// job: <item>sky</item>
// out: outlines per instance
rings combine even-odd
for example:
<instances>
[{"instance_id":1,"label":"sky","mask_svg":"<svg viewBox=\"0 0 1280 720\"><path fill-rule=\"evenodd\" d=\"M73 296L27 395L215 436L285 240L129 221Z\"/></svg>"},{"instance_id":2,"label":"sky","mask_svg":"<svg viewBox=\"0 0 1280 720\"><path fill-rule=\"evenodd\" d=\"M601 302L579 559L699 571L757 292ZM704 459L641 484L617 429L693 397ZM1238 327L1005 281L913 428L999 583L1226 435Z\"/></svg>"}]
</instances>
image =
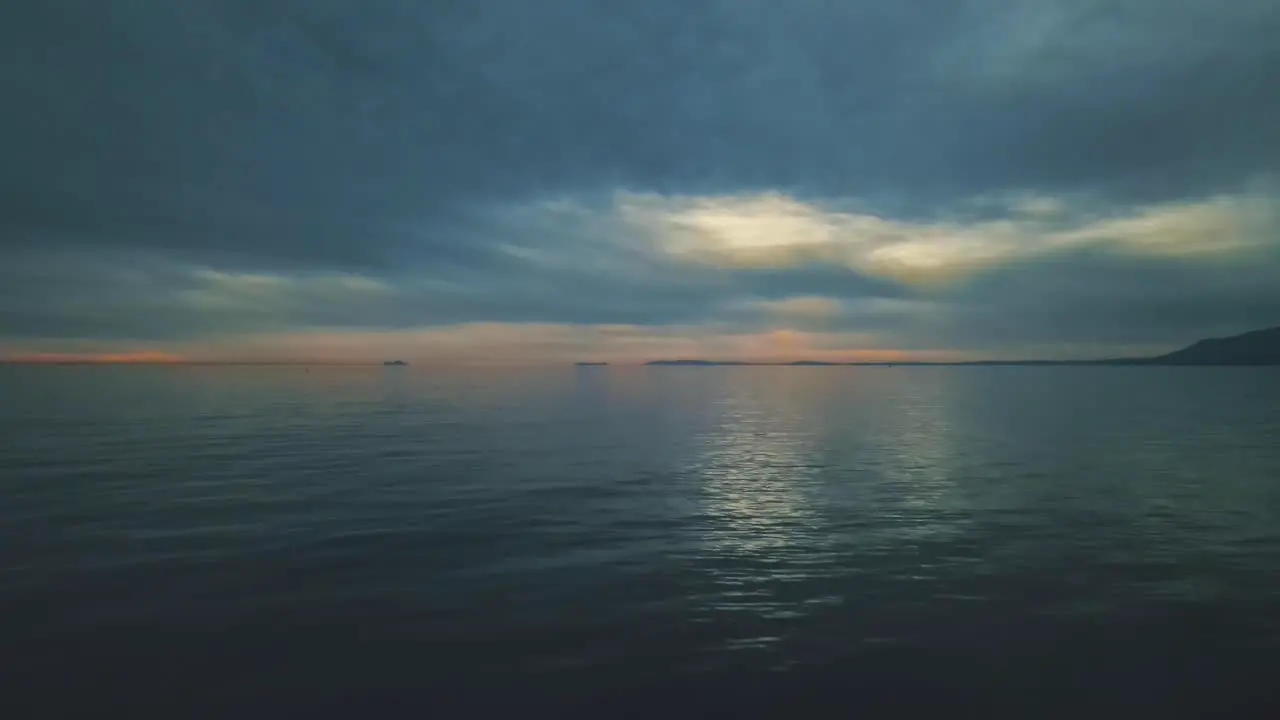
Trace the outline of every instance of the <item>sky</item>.
<instances>
[{"instance_id":1,"label":"sky","mask_svg":"<svg viewBox=\"0 0 1280 720\"><path fill-rule=\"evenodd\" d=\"M867 360L1102 357L1159 352L1205 338L1280 324L1280 3L1268 0L956 0L910 3L860 0L204 0L200 2L43 0L0 4L0 358L130 360L523 363L671 358Z\"/></svg>"}]
</instances>

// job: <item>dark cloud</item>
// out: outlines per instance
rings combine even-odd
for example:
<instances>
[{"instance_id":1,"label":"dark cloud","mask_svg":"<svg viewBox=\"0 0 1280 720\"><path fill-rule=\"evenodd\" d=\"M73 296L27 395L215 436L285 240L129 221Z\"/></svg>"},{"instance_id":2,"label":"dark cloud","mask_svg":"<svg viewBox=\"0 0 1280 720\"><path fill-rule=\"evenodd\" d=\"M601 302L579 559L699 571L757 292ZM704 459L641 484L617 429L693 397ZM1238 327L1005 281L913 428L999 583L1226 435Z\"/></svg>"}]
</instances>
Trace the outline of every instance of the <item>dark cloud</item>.
<instances>
[{"instance_id":1,"label":"dark cloud","mask_svg":"<svg viewBox=\"0 0 1280 720\"><path fill-rule=\"evenodd\" d=\"M885 217L925 219L954 216L977 199L1013 194L1084 198L1099 212L1241 191L1280 168L1280 6L1269 0L1212 4L1190 0L889 3L821 0L655 0L643 3L501 0L211 0L199 3L41 1L0 6L0 265L0 337L175 337L294 327L406 327L464 321L660 324L710 322L744 301L812 295L848 301L908 299L922 291L833 264L730 270L684 265L636 244L634 230L612 219L607 196L615 190L686 197L772 191L821 202L853 198ZM1066 256L994 269L948 300L975 329L951 341L1007 343L1049 335L1105 340L1140 335L1162 340L1197 328L1275 323L1273 294L1259 273L1219 273L1208 264L1104 255ZM190 303L216 279L255 274L287 279L275 308ZM521 211L561 198L585 215ZM332 283L347 274L381 285L381 294ZM903 343L917 337L903 319Z\"/></svg>"},{"instance_id":2,"label":"dark cloud","mask_svg":"<svg viewBox=\"0 0 1280 720\"><path fill-rule=\"evenodd\" d=\"M850 270L818 266L774 271L749 271L689 266L663 259L601 253L594 264L588 255L600 249L579 245L576 261L565 264L514 255L491 259L481 271L434 273L421 271L372 275L327 271L238 271L181 263L151 253L91 253L82 248L12 252L0 270L0 336L22 339L69 338L140 340L189 340L203 337L302 329L401 329L472 322L593 324L650 326L715 323L733 319L750 324L767 320L759 311L734 313L743 300L766 301L827 292L844 300L905 295L906 291L892 283L865 278Z\"/></svg>"},{"instance_id":3,"label":"dark cloud","mask_svg":"<svg viewBox=\"0 0 1280 720\"><path fill-rule=\"evenodd\" d=\"M1227 335L1273 325L1280 314L1280 247L1267 247L1226 259L1154 257L1097 248L1056 252L992 269L976 276L947 294L948 322L938 333L952 346L1008 346L1023 343L1054 343L1090 345L1179 345L1201 337Z\"/></svg>"}]
</instances>

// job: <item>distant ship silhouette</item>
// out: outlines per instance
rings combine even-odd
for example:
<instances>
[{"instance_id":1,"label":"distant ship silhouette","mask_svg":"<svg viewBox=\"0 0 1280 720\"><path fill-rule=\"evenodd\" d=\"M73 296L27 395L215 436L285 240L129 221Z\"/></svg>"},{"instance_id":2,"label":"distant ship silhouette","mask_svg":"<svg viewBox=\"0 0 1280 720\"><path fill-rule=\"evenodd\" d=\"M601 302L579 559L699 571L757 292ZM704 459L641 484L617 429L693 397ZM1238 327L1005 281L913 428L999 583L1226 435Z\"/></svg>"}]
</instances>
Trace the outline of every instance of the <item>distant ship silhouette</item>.
<instances>
[{"instance_id":1,"label":"distant ship silhouette","mask_svg":"<svg viewBox=\"0 0 1280 720\"><path fill-rule=\"evenodd\" d=\"M405 366L409 363L401 360L391 360L389 361L384 361L383 364L385 366Z\"/></svg>"}]
</instances>

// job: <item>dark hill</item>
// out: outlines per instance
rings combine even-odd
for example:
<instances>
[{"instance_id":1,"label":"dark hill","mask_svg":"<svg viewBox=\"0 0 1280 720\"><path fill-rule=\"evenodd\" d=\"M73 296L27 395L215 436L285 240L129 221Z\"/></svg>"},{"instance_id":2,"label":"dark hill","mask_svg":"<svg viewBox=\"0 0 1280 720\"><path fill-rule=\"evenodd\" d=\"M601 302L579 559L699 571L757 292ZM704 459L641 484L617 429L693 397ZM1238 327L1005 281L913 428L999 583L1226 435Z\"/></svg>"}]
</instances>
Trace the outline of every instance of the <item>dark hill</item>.
<instances>
[{"instance_id":1,"label":"dark hill","mask_svg":"<svg viewBox=\"0 0 1280 720\"><path fill-rule=\"evenodd\" d=\"M1280 365L1280 327L1273 327L1224 338L1207 339L1199 341L1185 348L1154 358L1150 362L1157 364L1190 365Z\"/></svg>"}]
</instances>

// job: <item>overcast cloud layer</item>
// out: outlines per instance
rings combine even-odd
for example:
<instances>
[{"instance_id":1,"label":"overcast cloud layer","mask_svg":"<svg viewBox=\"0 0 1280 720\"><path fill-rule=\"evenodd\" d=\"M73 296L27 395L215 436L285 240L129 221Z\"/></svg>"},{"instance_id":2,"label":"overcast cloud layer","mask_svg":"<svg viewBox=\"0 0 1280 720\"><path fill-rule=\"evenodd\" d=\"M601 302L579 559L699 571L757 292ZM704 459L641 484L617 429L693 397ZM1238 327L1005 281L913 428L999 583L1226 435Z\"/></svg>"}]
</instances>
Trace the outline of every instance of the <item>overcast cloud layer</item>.
<instances>
[{"instance_id":1,"label":"overcast cloud layer","mask_svg":"<svg viewBox=\"0 0 1280 720\"><path fill-rule=\"evenodd\" d=\"M677 355L836 359L1093 356L1155 351L1203 337L1280 324L1280 7L1274 0L971 0L913 3L842 0L652 0L630 3L589 0L206 0L199 2L45 0L0 4L0 357L376 360L394 355L425 361L644 359Z\"/></svg>"}]
</instances>

